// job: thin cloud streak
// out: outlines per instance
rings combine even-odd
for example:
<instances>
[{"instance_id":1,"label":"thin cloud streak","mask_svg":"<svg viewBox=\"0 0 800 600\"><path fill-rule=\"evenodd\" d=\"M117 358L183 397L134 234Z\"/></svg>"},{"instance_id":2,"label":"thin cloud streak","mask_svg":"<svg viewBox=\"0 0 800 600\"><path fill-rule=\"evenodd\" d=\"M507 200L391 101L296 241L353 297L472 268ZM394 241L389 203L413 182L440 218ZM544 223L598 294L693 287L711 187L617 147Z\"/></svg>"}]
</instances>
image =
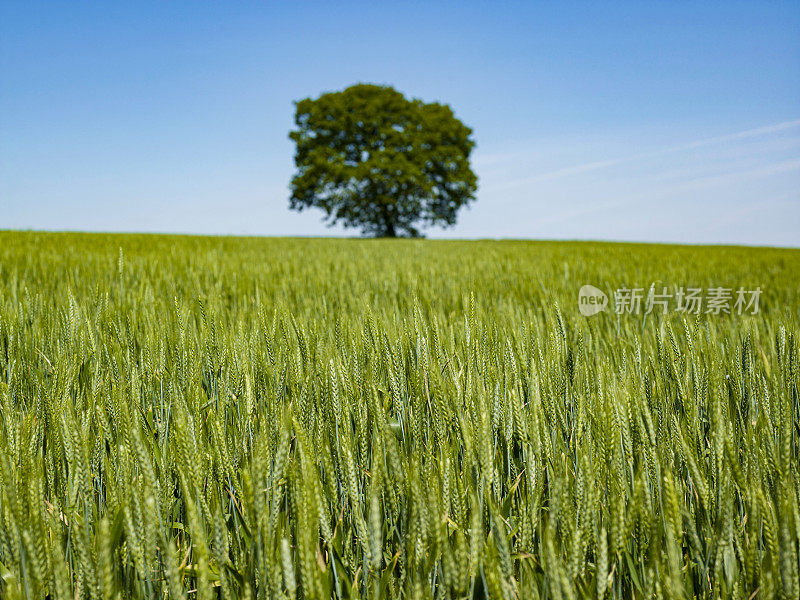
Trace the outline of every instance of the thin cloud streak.
<instances>
[{"instance_id":1,"label":"thin cloud streak","mask_svg":"<svg viewBox=\"0 0 800 600\"><path fill-rule=\"evenodd\" d=\"M768 135L800 127L800 119L798 119L724 135L704 139L620 158L597 161L566 167L552 171L510 181L489 187L489 191L503 191L521 186L528 185L572 175L604 169L622 164L694 149L723 143Z\"/></svg>"},{"instance_id":2,"label":"thin cloud streak","mask_svg":"<svg viewBox=\"0 0 800 600\"><path fill-rule=\"evenodd\" d=\"M691 181L661 189L654 194L633 193L624 197L577 207L541 218L537 223L549 225L568 222L576 218L636 204L646 200L668 200L680 194L695 192L710 188L744 182L768 176L800 171L800 158L745 171L735 171L722 176L699 177ZM780 201L787 201L791 204L800 204L800 198L787 196Z\"/></svg>"},{"instance_id":3,"label":"thin cloud streak","mask_svg":"<svg viewBox=\"0 0 800 600\"><path fill-rule=\"evenodd\" d=\"M767 126L747 130L727 135L714 137L687 144L676 146L666 151L685 150L708 145L760 136L792 129L800 126L800 119L798 119Z\"/></svg>"}]
</instances>

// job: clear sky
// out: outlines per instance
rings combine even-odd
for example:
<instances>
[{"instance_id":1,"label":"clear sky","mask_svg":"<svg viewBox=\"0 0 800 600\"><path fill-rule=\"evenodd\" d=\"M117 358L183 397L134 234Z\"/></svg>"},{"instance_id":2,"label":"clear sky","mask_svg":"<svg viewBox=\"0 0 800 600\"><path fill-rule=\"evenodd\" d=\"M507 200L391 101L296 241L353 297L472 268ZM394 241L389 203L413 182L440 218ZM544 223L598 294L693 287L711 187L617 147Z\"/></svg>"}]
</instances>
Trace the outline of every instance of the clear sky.
<instances>
[{"instance_id":1,"label":"clear sky","mask_svg":"<svg viewBox=\"0 0 800 600\"><path fill-rule=\"evenodd\" d=\"M293 172L291 130L294 100L362 82L389 83L410 96L449 103L473 132L477 144L473 164L479 179L478 199L451 230L429 230L430 237L491 237L628 240L800 245L800 2L723 2L373 3L76 2L43 4L0 2L0 228L278 235L343 235L343 230L324 226L320 211L289 212L287 187Z\"/></svg>"}]
</instances>

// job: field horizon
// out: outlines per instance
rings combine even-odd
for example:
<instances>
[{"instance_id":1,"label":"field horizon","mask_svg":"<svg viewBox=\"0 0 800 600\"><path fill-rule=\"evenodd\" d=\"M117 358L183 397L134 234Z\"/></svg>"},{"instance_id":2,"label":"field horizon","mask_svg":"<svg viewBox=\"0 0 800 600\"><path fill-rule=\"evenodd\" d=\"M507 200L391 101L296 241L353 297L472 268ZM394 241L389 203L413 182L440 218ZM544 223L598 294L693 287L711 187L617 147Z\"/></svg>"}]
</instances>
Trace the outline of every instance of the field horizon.
<instances>
[{"instance_id":1,"label":"field horizon","mask_svg":"<svg viewBox=\"0 0 800 600\"><path fill-rule=\"evenodd\" d=\"M423 236L416 238L403 237L391 238L351 235L262 235L227 233L206 233L155 231L124 231L33 229L0 229L0 234L28 234L79 235L138 236L204 238L231 238L254 239L295 240L382 240L386 241L397 240L443 242L520 242L543 243L600 244L646 246L675 246L701 248L736 248L800 250L800 241L795 245L782 245L734 243L721 242L717 243L702 243L666 241L630 240L626 239L562 238L485 237L435 237Z\"/></svg>"}]
</instances>

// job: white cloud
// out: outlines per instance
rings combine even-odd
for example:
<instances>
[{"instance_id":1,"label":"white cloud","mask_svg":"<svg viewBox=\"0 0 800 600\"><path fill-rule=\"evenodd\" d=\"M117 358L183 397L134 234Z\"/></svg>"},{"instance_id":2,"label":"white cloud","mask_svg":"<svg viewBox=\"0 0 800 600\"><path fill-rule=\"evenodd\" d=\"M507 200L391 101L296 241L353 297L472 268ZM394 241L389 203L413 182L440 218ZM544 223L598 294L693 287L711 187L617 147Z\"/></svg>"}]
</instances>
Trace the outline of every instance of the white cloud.
<instances>
[{"instance_id":1,"label":"white cloud","mask_svg":"<svg viewBox=\"0 0 800 600\"><path fill-rule=\"evenodd\" d=\"M546 181L609 168L625 164L722 144L770 135L794 129L800 128L800 120L791 120L780 123L709 138L705 138L682 144L664 147L660 149L633 154L623 157L595 160L585 163L567 166L533 175L528 175L490 184L484 187L485 191L497 192L530 185ZM501 155L493 156L489 160L484 161L484 165L496 164Z\"/></svg>"}]
</instances>

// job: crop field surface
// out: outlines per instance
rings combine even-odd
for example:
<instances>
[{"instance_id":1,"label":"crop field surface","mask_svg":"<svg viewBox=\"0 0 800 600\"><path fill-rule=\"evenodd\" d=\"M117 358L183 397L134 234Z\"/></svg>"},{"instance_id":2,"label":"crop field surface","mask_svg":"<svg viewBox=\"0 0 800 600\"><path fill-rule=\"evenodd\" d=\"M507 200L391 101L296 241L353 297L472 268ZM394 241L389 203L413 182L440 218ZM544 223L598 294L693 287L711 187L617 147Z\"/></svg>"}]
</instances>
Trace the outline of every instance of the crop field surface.
<instances>
[{"instance_id":1,"label":"crop field surface","mask_svg":"<svg viewBox=\"0 0 800 600\"><path fill-rule=\"evenodd\" d=\"M0 598L428 598L432 599L715 598L800 598L800 250L563 242L298 239L0 232ZM731 313L663 311L615 313L615 289L732 289ZM608 310L586 318L579 310L578 293L583 285L594 285L609 296ZM761 290L757 312L733 310L736 290Z\"/></svg>"}]
</instances>

